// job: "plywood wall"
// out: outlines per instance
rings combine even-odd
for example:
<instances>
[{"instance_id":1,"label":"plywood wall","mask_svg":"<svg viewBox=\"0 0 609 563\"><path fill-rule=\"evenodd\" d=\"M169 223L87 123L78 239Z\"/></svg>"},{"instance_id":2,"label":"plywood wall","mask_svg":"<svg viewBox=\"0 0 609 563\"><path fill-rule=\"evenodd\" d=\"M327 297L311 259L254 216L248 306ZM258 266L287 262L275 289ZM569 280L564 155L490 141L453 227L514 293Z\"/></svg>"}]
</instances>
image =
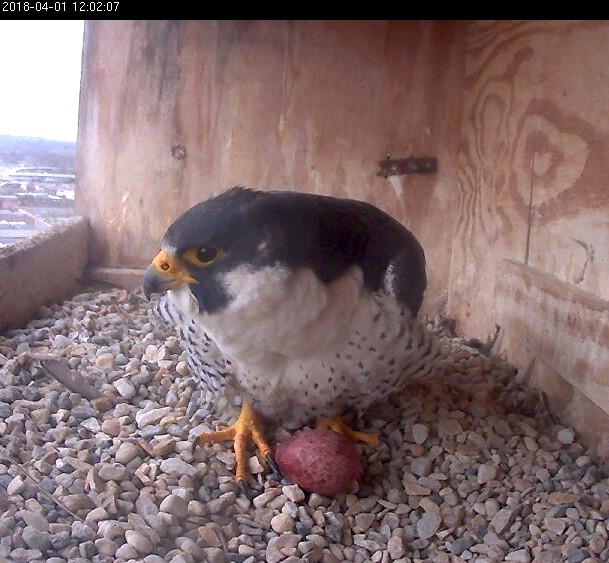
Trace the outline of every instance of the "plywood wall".
<instances>
[{"instance_id":1,"label":"plywood wall","mask_svg":"<svg viewBox=\"0 0 609 563\"><path fill-rule=\"evenodd\" d=\"M418 236L426 250L430 282L424 310L454 316L460 334L485 338L502 325L502 351L550 397L553 407L609 457L609 440L596 419L609 416L605 370L585 368L581 349L598 359L607 358L609 325L609 21L247 21L88 21L85 30L79 137L77 207L91 222L90 262L96 267L143 268L156 252L164 230L178 214L196 202L238 183L262 189L285 188L367 200L390 212ZM438 174L384 178L377 176L378 161L387 156L436 156L439 162Z\"/></svg>"},{"instance_id":2,"label":"plywood wall","mask_svg":"<svg viewBox=\"0 0 609 563\"><path fill-rule=\"evenodd\" d=\"M463 24L459 22L316 21L90 21L86 24L79 135L77 208L92 222L91 262L94 266L143 267L154 256L165 228L183 210L202 199L238 183L262 189L287 188L367 200L392 213L420 238L428 253L430 284L428 309L437 309L445 302L452 240L451 219L456 197L456 174L463 68ZM438 174L384 178L377 176L378 162L388 154L395 156L436 156L439 160ZM424 220L433 213L433 222Z\"/></svg>"},{"instance_id":3,"label":"plywood wall","mask_svg":"<svg viewBox=\"0 0 609 563\"><path fill-rule=\"evenodd\" d=\"M460 142L459 201L450 275L449 310L459 321L461 332L481 337L493 333L498 314L495 291L501 260L510 259L520 261L607 300L609 293L609 124L609 22L525 21L469 22L466 34L463 126Z\"/></svg>"},{"instance_id":4,"label":"plywood wall","mask_svg":"<svg viewBox=\"0 0 609 563\"><path fill-rule=\"evenodd\" d=\"M499 22L468 22L466 31L463 123L459 149L459 199L456 236L453 243L448 308L461 333L483 338L494 332L496 323L502 327L501 349L519 369L522 377L547 397L552 411L565 423L573 426L596 452L609 460L609 364L609 158L609 21L503 21Z\"/></svg>"}]
</instances>

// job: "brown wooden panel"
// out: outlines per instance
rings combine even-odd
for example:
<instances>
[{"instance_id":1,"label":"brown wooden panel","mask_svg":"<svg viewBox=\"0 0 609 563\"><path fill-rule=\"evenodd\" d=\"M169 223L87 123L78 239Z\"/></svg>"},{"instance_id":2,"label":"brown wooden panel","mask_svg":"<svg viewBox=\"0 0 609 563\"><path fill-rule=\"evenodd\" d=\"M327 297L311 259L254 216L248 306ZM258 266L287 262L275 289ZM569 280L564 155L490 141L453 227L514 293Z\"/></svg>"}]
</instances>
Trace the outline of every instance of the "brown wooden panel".
<instances>
[{"instance_id":1,"label":"brown wooden panel","mask_svg":"<svg viewBox=\"0 0 609 563\"><path fill-rule=\"evenodd\" d=\"M609 22L584 22L561 26L546 42L540 66L551 70L540 73L536 98L530 102L529 153L532 164L531 171L532 200L529 263L609 301L609 191L606 186L609 175L609 66Z\"/></svg>"},{"instance_id":2,"label":"brown wooden panel","mask_svg":"<svg viewBox=\"0 0 609 563\"><path fill-rule=\"evenodd\" d=\"M590 444L609 459L609 435L606 430L609 419L609 386L607 382L607 368L609 364L609 302L579 288L520 262L504 260L498 265L497 294L498 322L503 330L503 347L511 361L531 377L529 382L547 393L552 410L563 420L575 426Z\"/></svg>"},{"instance_id":3,"label":"brown wooden panel","mask_svg":"<svg viewBox=\"0 0 609 563\"><path fill-rule=\"evenodd\" d=\"M501 308L500 323L507 332L534 353L537 358L561 375L572 385L578 389L609 414L609 386L607 382L607 367L609 363L609 302L600 299L594 295L529 266L517 262L504 260L500 265L497 287L497 297Z\"/></svg>"},{"instance_id":4,"label":"brown wooden panel","mask_svg":"<svg viewBox=\"0 0 609 563\"><path fill-rule=\"evenodd\" d=\"M609 111L606 101L609 95L609 23L601 21L500 21L496 22L469 22L466 30L464 116L460 149L458 224L453 250L450 278L449 312L459 320L462 333L483 337L492 332L495 319L495 280L499 261L504 257L520 260L609 299L609 193L605 186L609 170L607 155Z\"/></svg>"},{"instance_id":5,"label":"brown wooden panel","mask_svg":"<svg viewBox=\"0 0 609 563\"><path fill-rule=\"evenodd\" d=\"M236 184L261 188L288 188L367 200L392 213L418 235L427 251L430 277L429 308L435 308L445 299L453 231L453 211L456 200L456 145L459 134L464 24L460 22L374 21L89 21L86 25L80 117L77 206L92 224L91 263L99 267L143 267L154 254L163 232L173 218L195 202ZM394 156L438 156L440 165L438 174L388 178L377 177L378 161L390 153Z\"/></svg>"}]
</instances>

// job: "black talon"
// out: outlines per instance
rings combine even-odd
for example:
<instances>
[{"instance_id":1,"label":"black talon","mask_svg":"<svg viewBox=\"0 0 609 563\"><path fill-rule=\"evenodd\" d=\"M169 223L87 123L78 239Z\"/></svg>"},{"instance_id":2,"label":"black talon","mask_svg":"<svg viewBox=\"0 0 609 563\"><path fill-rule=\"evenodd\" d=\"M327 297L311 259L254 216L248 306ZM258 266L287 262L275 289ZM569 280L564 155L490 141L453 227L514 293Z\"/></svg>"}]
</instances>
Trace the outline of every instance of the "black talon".
<instances>
[{"instance_id":1,"label":"black talon","mask_svg":"<svg viewBox=\"0 0 609 563\"><path fill-rule=\"evenodd\" d=\"M271 470L278 478L279 479L281 479L282 475L282 474L272 454L270 454L265 457L266 464L267 463Z\"/></svg>"},{"instance_id":2,"label":"black talon","mask_svg":"<svg viewBox=\"0 0 609 563\"><path fill-rule=\"evenodd\" d=\"M245 480L238 480L237 482L239 489L240 493L244 495L248 500L253 501L254 497L261 493L263 489L259 484L253 485L254 481L250 478Z\"/></svg>"},{"instance_id":3,"label":"black talon","mask_svg":"<svg viewBox=\"0 0 609 563\"><path fill-rule=\"evenodd\" d=\"M250 490L241 479L238 482L239 489L242 495L244 496L251 501L252 497L250 493Z\"/></svg>"}]
</instances>

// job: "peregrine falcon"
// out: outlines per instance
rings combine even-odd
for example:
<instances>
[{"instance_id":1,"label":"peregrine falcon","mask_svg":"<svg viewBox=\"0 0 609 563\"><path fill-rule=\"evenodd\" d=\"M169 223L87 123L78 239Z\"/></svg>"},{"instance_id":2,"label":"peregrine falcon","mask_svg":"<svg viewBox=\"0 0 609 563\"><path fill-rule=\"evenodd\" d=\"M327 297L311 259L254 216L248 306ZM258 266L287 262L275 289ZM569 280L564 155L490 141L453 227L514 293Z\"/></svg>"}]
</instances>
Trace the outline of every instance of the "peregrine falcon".
<instances>
[{"instance_id":1,"label":"peregrine falcon","mask_svg":"<svg viewBox=\"0 0 609 563\"><path fill-rule=\"evenodd\" d=\"M144 294L167 292L163 315L177 324L189 356L190 369L199 377L206 403L213 404L230 392L241 396L243 403L238 420L224 431L199 434L198 443L234 439L237 480L246 479L245 441L252 439L264 457L271 459L271 451L260 426L265 419L294 428L313 420L356 439L378 444L377 436L350 429L340 417L348 411L362 411L400 389L406 382L430 374L438 351L437 341L417 319L426 286L424 250L411 232L386 213L366 202L290 191L257 191L237 186L186 211L168 227L159 252L144 275Z\"/></svg>"}]
</instances>

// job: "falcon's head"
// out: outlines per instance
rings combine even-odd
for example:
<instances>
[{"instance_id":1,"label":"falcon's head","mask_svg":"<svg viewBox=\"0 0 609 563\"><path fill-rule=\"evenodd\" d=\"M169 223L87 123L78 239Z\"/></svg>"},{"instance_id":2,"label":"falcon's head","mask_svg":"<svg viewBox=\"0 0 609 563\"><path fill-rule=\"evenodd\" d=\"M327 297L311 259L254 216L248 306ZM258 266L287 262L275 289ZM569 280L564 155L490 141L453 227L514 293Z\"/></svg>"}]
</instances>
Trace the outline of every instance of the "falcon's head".
<instances>
[{"instance_id":1,"label":"falcon's head","mask_svg":"<svg viewBox=\"0 0 609 563\"><path fill-rule=\"evenodd\" d=\"M197 301L202 312L213 313L223 308L229 299L223 280L223 275L241 264L250 264L254 267L263 262L262 252L258 249L260 236L260 227L256 228L247 221L248 214L245 210L251 203L256 194L244 189L234 189L218 197L199 203L181 215L167 230L162 241L161 249L146 272L144 279L144 291L147 297L152 293L162 292L188 284Z\"/></svg>"},{"instance_id":2,"label":"falcon's head","mask_svg":"<svg viewBox=\"0 0 609 563\"><path fill-rule=\"evenodd\" d=\"M423 251L413 235L395 220L375 207L359 201L286 191L264 192L237 187L196 205L177 218L166 232L159 252L146 272L144 279L145 295L177 288L187 284L198 303L201 312L215 314L228 305L233 297L227 279L233 271L253 271L276 267L285 273L307 267L323 282L328 283L338 278L353 266L361 266L366 290L378 290L386 281L387 270L392 266L403 271L405 264L408 274L392 281L391 291L416 314L421 302L426 283Z\"/></svg>"}]
</instances>

